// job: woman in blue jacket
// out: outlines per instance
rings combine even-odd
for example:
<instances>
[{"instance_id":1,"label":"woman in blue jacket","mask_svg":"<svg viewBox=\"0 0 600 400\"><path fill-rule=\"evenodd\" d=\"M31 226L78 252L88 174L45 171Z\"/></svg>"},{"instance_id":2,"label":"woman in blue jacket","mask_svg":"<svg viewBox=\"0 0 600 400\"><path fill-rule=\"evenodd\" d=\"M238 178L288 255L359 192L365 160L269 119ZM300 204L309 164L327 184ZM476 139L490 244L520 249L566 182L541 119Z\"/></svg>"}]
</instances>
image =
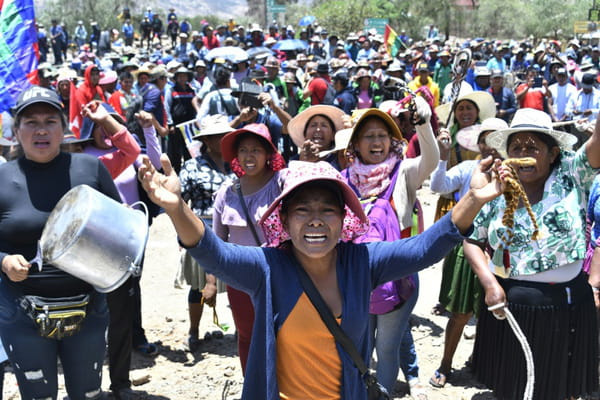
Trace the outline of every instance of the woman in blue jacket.
<instances>
[{"instance_id":1,"label":"woman in blue jacket","mask_svg":"<svg viewBox=\"0 0 600 400\"><path fill-rule=\"evenodd\" d=\"M506 170L497 166L501 173L487 174L483 172L492 165L491 159L482 162L472 181L472 189L448 214L422 234L405 240L356 244L348 242L367 231L368 221L356 196L337 171L327 163L291 162L289 168L283 171L283 191L264 213L261 221L269 247L245 247L223 242L192 212L179 195L179 182L165 156L161 159L166 176L161 174L148 162L141 168L139 176L151 199L165 209L175 226L180 242L205 269L249 294L255 306L255 321L242 399L276 399L285 398L322 399L367 399L367 392L359 372L348 355L336 342L305 293L297 275L300 268L304 269L328 306L367 363L371 353L368 322L370 293L377 285L406 276L435 263L471 232L471 224L478 211L484 204L502 193L500 178L505 178Z\"/></svg>"}]
</instances>

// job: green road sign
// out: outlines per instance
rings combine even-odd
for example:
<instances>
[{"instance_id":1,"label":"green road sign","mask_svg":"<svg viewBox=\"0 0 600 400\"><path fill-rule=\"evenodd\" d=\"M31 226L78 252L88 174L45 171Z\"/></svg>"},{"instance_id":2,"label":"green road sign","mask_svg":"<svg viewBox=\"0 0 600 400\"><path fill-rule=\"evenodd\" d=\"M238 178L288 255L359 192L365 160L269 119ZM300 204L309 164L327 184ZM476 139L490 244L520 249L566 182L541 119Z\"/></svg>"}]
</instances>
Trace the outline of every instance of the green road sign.
<instances>
[{"instance_id":1,"label":"green road sign","mask_svg":"<svg viewBox=\"0 0 600 400\"><path fill-rule=\"evenodd\" d=\"M365 30L376 29L377 33L383 35L385 31L385 25L389 23L389 19L385 18L367 18L364 20Z\"/></svg>"},{"instance_id":2,"label":"green road sign","mask_svg":"<svg viewBox=\"0 0 600 400\"><path fill-rule=\"evenodd\" d=\"M286 11L286 6L284 5L272 5L267 8L269 8L269 12L274 13L285 13Z\"/></svg>"}]
</instances>

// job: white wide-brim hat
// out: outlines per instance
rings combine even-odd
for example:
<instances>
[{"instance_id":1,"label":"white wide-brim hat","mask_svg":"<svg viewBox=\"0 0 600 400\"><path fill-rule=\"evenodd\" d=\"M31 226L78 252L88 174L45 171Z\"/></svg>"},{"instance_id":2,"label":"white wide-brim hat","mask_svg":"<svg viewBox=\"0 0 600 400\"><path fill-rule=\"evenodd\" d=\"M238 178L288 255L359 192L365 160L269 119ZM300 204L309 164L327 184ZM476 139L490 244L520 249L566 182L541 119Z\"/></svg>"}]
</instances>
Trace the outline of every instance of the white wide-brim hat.
<instances>
[{"instance_id":1,"label":"white wide-brim hat","mask_svg":"<svg viewBox=\"0 0 600 400\"><path fill-rule=\"evenodd\" d=\"M466 149L475 152L480 152L478 144L481 134L487 132L492 132L507 129L508 125L504 120L497 118L488 118L481 123L483 124L476 124L460 130L456 134L456 139L459 144Z\"/></svg>"},{"instance_id":2,"label":"white wide-brim hat","mask_svg":"<svg viewBox=\"0 0 600 400\"><path fill-rule=\"evenodd\" d=\"M577 138L566 132L553 129L551 117L543 111L530 108L524 108L517 110L508 129L499 130L492 133L486 137L486 141L487 145L495 149L505 158L507 154L507 149L506 147L508 138L514 133L521 132L536 132L548 135L555 139L561 150L571 150L573 145L577 142Z\"/></svg>"}]
</instances>

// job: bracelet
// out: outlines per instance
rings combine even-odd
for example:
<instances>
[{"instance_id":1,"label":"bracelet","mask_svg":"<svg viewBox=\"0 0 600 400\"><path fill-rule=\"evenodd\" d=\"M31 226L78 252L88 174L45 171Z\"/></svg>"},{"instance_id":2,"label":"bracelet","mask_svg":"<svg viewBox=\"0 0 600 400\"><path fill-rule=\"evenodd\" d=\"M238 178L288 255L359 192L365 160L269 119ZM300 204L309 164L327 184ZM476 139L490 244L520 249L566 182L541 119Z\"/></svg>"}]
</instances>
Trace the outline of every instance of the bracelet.
<instances>
[{"instance_id":1,"label":"bracelet","mask_svg":"<svg viewBox=\"0 0 600 400\"><path fill-rule=\"evenodd\" d=\"M599 292L600 292L600 288L592 286L592 289L594 293Z\"/></svg>"}]
</instances>

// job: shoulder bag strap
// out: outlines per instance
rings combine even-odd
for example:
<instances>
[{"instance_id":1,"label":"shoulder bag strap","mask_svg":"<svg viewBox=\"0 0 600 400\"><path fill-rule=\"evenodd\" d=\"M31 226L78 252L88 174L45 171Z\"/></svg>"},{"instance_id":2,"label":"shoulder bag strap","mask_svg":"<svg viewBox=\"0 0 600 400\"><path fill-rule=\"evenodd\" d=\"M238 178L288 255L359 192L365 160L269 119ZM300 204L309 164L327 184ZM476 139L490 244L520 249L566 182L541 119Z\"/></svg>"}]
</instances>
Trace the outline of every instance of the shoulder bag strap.
<instances>
[{"instance_id":1,"label":"shoulder bag strap","mask_svg":"<svg viewBox=\"0 0 600 400\"><path fill-rule=\"evenodd\" d=\"M249 213L241 188L241 185L239 179L234 183L234 189L237 193L248 225L256 242L259 247L261 246L261 243L255 228L254 224L251 219Z\"/></svg>"},{"instance_id":2,"label":"shoulder bag strap","mask_svg":"<svg viewBox=\"0 0 600 400\"><path fill-rule=\"evenodd\" d=\"M335 339L352 359L355 365L358 369L362 377L365 378L369 371L366 365L356 347L352 341L341 328L335 319L331 311L324 301L305 270L301 266L296 265L299 278L304 290L311 302L317 310L321 318Z\"/></svg>"}]
</instances>

